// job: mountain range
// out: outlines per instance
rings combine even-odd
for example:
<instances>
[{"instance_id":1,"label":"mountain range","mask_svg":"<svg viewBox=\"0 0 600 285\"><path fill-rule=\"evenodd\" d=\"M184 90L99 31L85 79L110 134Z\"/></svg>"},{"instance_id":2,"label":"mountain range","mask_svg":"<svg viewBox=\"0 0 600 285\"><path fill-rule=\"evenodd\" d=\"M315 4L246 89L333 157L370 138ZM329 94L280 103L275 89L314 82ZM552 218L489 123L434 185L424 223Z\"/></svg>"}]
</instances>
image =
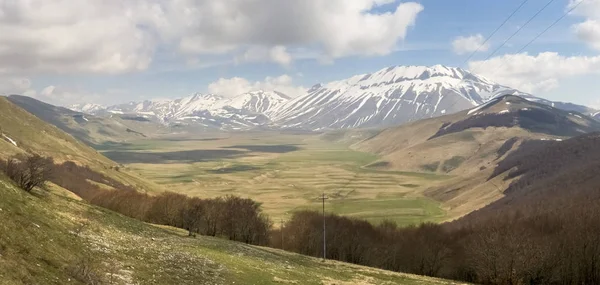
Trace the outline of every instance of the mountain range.
<instances>
[{"instance_id":1,"label":"mountain range","mask_svg":"<svg viewBox=\"0 0 600 285\"><path fill-rule=\"evenodd\" d=\"M149 100L105 107L94 104L70 106L73 110L96 115L134 115L168 125L191 125L206 129L239 130L261 127L312 130L324 130L354 128L385 127L458 112L484 103L496 97L504 95L516 95L535 101L562 109L600 117L600 113L588 107L568 103L554 102L533 96L515 89L501 85L483 77L459 68L436 65L431 67L419 66L399 66L383 69L371 74L360 74L347 79L314 86L308 90L306 95L291 99L283 93L268 91L256 91L229 98L213 94L195 94L185 98L170 100Z\"/></svg>"}]
</instances>

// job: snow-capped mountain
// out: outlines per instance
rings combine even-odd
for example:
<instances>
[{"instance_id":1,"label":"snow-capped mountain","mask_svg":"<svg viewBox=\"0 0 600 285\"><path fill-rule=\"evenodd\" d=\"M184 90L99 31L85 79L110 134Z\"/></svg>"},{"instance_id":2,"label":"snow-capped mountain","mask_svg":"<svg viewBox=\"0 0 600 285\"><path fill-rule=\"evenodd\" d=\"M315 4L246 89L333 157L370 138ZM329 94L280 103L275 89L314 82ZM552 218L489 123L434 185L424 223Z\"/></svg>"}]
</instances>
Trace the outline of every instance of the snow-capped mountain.
<instances>
[{"instance_id":1,"label":"snow-capped mountain","mask_svg":"<svg viewBox=\"0 0 600 285\"><path fill-rule=\"evenodd\" d=\"M308 95L291 101L282 106L274 117L274 121L282 126L313 129L371 127L389 126L452 113L476 106L495 96L510 94L520 95L524 93L492 82L483 77L472 74L462 69L437 65L432 67L414 66L401 66L386 68L371 74L358 75L348 79L315 86L309 90Z\"/></svg>"},{"instance_id":2,"label":"snow-capped mountain","mask_svg":"<svg viewBox=\"0 0 600 285\"><path fill-rule=\"evenodd\" d=\"M436 65L431 67L417 66L399 66L383 69L374 73L359 75L343 80L313 86L306 95L292 99L278 92L256 91L229 98L211 94L197 94L176 100L153 100L117 105L104 108L88 107L89 111L79 108L75 110L96 114L133 114L147 118L153 118L164 124L196 125L205 128L214 128L226 130L248 129L260 126L314 130L348 128L386 127L457 112L478 106L496 97L506 95L517 95L530 100L567 110L592 115L595 110L583 106L567 103L554 102L536 97L496 83L462 69Z\"/></svg>"},{"instance_id":3,"label":"snow-capped mountain","mask_svg":"<svg viewBox=\"0 0 600 285\"><path fill-rule=\"evenodd\" d=\"M89 114L101 111L105 109L105 107L98 104L89 103L85 104L80 104L72 105L70 108L70 109L84 113L89 113Z\"/></svg>"},{"instance_id":4,"label":"snow-capped mountain","mask_svg":"<svg viewBox=\"0 0 600 285\"><path fill-rule=\"evenodd\" d=\"M600 121L600 112L595 112L597 113L592 114L592 117Z\"/></svg>"},{"instance_id":5,"label":"snow-capped mountain","mask_svg":"<svg viewBox=\"0 0 600 285\"><path fill-rule=\"evenodd\" d=\"M267 124L271 121L267 115L290 99L285 95L278 92L254 91L230 98L212 94L202 94L198 93L191 96L173 100L148 100L141 102L133 102L106 107L83 110L80 106L71 106L75 110L100 115L104 114L133 115L156 120L164 124L190 124L208 128L229 129L245 129Z\"/></svg>"}]
</instances>

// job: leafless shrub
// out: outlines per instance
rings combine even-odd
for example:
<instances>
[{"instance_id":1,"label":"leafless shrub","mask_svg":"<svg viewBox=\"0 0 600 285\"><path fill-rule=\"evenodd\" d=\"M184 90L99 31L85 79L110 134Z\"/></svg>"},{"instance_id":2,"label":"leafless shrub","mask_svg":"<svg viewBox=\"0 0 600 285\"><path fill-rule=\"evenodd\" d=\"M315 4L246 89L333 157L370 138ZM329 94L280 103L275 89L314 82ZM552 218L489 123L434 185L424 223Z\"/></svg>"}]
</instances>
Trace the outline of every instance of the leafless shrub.
<instances>
[{"instance_id":1,"label":"leafless shrub","mask_svg":"<svg viewBox=\"0 0 600 285\"><path fill-rule=\"evenodd\" d=\"M34 188L43 186L52 176L53 166L53 162L52 158L47 158L36 154L31 156L19 155L10 158L3 163L3 170L7 176L15 182L19 187L28 192L31 192Z\"/></svg>"}]
</instances>

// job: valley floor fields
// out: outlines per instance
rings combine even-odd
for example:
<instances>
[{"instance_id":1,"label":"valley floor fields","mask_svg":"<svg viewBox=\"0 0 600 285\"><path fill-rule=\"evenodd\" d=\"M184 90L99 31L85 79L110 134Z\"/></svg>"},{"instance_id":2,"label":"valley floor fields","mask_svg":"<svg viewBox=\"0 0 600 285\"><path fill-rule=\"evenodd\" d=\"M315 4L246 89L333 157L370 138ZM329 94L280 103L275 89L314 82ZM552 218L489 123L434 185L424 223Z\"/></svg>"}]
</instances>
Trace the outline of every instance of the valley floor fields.
<instances>
[{"instance_id":1,"label":"valley floor fields","mask_svg":"<svg viewBox=\"0 0 600 285\"><path fill-rule=\"evenodd\" d=\"M254 199L262 203L265 210L276 222L286 218L291 211L302 209L321 209L320 194L325 193L329 198L326 202L326 211L365 219L376 223L385 219L396 221L400 226L428 221L437 222L447 218L440 204L422 194L425 189L446 180L449 176L422 173L379 171L363 167L378 159L375 155L351 150L348 146L324 140L318 134L297 134L269 132L249 132L207 135L191 138L172 137L160 139L135 141L121 144L106 144L101 146L100 151L109 158L125 165L131 170L163 186L165 190L201 197L214 197L233 194Z\"/></svg>"}]
</instances>

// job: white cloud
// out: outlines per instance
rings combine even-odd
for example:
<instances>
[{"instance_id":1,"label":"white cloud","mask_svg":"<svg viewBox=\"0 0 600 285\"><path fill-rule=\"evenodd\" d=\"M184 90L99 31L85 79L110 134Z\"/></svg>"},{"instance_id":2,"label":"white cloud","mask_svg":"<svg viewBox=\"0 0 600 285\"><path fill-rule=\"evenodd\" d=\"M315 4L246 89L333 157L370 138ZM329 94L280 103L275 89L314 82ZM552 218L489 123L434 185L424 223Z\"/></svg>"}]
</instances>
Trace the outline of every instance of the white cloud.
<instances>
[{"instance_id":1,"label":"white cloud","mask_svg":"<svg viewBox=\"0 0 600 285\"><path fill-rule=\"evenodd\" d=\"M475 73L480 74L501 84L516 88L525 92L530 92L547 91L558 87L561 79L595 73L600 73L600 56L587 57L583 56L578 56L566 57L554 52L544 52L534 56L526 53L506 55L495 57L485 61L475 61L469 63L469 69Z\"/></svg>"},{"instance_id":2,"label":"white cloud","mask_svg":"<svg viewBox=\"0 0 600 285\"><path fill-rule=\"evenodd\" d=\"M455 53L460 55L477 51L487 51L490 46L488 42L484 44L485 38L480 34L469 36L468 37L460 36L455 39L452 43L453 50Z\"/></svg>"},{"instance_id":3,"label":"white cloud","mask_svg":"<svg viewBox=\"0 0 600 285\"><path fill-rule=\"evenodd\" d=\"M281 65L285 66L289 66L293 60L291 55L287 52L286 47L282 46L275 46L277 47L273 47L270 51L270 58L275 62Z\"/></svg>"},{"instance_id":4,"label":"white cloud","mask_svg":"<svg viewBox=\"0 0 600 285\"><path fill-rule=\"evenodd\" d=\"M286 67L290 66L293 61L293 57L287 50L286 46L276 46L272 48L260 47L253 47L249 48L242 54L236 57L234 60L238 64L246 62L274 62L283 66Z\"/></svg>"},{"instance_id":5,"label":"white cloud","mask_svg":"<svg viewBox=\"0 0 600 285\"><path fill-rule=\"evenodd\" d=\"M583 22L572 25L572 28L575 34L579 39L594 49L600 50L600 0L586 0L582 2L578 0L570 0L567 9L571 9L575 7L575 5L579 5L573 12L573 14L586 18Z\"/></svg>"},{"instance_id":6,"label":"white cloud","mask_svg":"<svg viewBox=\"0 0 600 285\"><path fill-rule=\"evenodd\" d=\"M297 97L306 94L306 88L294 84L293 78L287 75L283 75L276 77L266 77L264 81L251 82L244 78L236 77L225 79L227 78L222 78L208 85L208 92L228 97L236 96L247 92L260 90L269 91L277 91L285 94L291 97Z\"/></svg>"},{"instance_id":7,"label":"white cloud","mask_svg":"<svg viewBox=\"0 0 600 285\"><path fill-rule=\"evenodd\" d=\"M140 1L80 1L58 0L0 0L0 30L3 34L0 38L0 74L31 74L35 72L50 73L70 73L83 72L116 73L145 69L150 64L154 46L153 35L142 26L145 22L143 15L149 13Z\"/></svg>"},{"instance_id":8,"label":"white cloud","mask_svg":"<svg viewBox=\"0 0 600 285\"><path fill-rule=\"evenodd\" d=\"M27 91L31 89L31 80L27 78L21 77L0 77L0 95L22 94Z\"/></svg>"},{"instance_id":9,"label":"white cloud","mask_svg":"<svg viewBox=\"0 0 600 285\"><path fill-rule=\"evenodd\" d=\"M415 24L416 17L424 9L421 5L413 2L397 3L394 12L378 13L372 12L378 5L395 3L395 0L312 0L292 1L270 0L175 0L171 1L153 0L94 0L82 1L60 0L0 0L0 74L67 73L121 73L148 69L157 49L176 50L191 57L210 54L238 54L257 46L269 51L266 58L283 65L290 65L294 57L286 50L291 47L310 47L331 58L336 58L351 55L382 55L392 52L398 42L405 39L408 29Z\"/></svg>"},{"instance_id":10,"label":"white cloud","mask_svg":"<svg viewBox=\"0 0 600 285\"><path fill-rule=\"evenodd\" d=\"M577 37L593 48L599 50L600 50L600 21L596 20L586 20L585 22L579 23L574 25L573 28Z\"/></svg>"}]
</instances>

